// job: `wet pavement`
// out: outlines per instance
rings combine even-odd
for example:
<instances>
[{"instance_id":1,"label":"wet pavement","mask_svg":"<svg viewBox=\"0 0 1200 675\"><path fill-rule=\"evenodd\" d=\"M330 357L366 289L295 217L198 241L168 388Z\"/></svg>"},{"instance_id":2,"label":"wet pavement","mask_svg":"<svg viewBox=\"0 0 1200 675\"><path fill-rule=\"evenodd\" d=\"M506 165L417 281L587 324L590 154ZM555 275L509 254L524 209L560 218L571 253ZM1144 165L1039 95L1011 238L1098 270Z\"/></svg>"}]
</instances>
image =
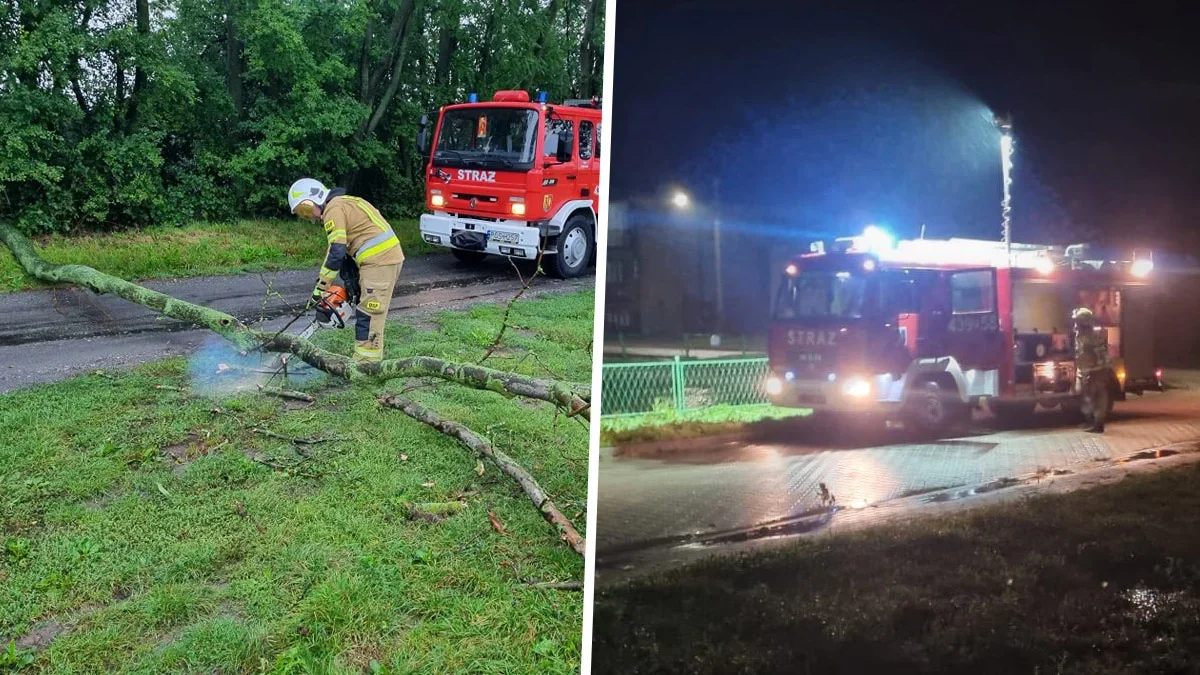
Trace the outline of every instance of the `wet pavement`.
<instances>
[{"instance_id":1,"label":"wet pavement","mask_svg":"<svg viewBox=\"0 0 1200 675\"><path fill-rule=\"evenodd\" d=\"M1200 438L1200 391L1187 390L1151 394L1119 403L1104 435L1085 434L1057 413L1039 413L1029 425L998 429L994 419L978 415L970 433L954 438L929 440L902 429L866 428L857 430L853 438L841 437L806 420L772 430L768 439L712 441L698 438L687 447L661 451L649 445L600 450L597 528L597 567L613 566L636 552L703 539L713 541L740 537L750 528L782 529L798 535L820 526L820 514L828 509L828 496L822 501L822 483L840 507L859 510L950 488L998 489L1013 477L1033 474L1062 475L1146 450Z\"/></svg>"}]
</instances>

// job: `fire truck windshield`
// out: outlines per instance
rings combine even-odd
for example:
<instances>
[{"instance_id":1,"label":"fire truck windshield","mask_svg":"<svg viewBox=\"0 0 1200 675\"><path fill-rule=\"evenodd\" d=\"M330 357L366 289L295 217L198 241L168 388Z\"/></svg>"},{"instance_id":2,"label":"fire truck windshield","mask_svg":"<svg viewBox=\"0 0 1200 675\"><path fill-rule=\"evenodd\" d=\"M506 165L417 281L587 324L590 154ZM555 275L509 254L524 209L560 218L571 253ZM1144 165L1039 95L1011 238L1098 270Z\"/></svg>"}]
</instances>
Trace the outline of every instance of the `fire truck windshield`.
<instances>
[{"instance_id":1,"label":"fire truck windshield","mask_svg":"<svg viewBox=\"0 0 1200 675\"><path fill-rule=\"evenodd\" d=\"M435 166L488 168L497 169L530 170L533 165L538 124L538 112L530 109L471 107L449 110L444 113L433 160Z\"/></svg>"},{"instance_id":2,"label":"fire truck windshield","mask_svg":"<svg viewBox=\"0 0 1200 675\"><path fill-rule=\"evenodd\" d=\"M779 320L795 320L813 318L860 318L864 313L868 279L845 272L807 272L795 277L786 277L781 285L775 304L774 317Z\"/></svg>"}]
</instances>

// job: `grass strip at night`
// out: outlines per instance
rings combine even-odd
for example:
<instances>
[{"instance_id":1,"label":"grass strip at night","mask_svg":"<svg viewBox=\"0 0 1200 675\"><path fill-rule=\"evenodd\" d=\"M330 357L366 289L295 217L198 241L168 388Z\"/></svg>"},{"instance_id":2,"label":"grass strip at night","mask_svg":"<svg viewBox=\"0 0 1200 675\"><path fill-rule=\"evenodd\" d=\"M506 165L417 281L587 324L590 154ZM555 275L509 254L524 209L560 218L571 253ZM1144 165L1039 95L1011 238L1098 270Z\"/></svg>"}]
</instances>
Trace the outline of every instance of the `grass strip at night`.
<instances>
[{"instance_id":1,"label":"grass strip at night","mask_svg":"<svg viewBox=\"0 0 1200 675\"><path fill-rule=\"evenodd\" d=\"M771 423L791 420L811 414L811 410L776 407L768 404L735 406L721 405L686 411L664 410L638 415L601 418L601 437L603 445L618 445L739 433L771 427Z\"/></svg>"},{"instance_id":2,"label":"grass strip at night","mask_svg":"<svg viewBox=\"0 0 1200 675\"><path fill-rule=\"evenodd\" d=\"M1129 477L1114 485L1064 494L1040 496L897 525L883 525L849 533L806 539L769 551L709 559L691 566L597 590L593 654L595 673L1026 673L1194 673L1200 650L1200 463Z\"/></svg>"}]
</instances>

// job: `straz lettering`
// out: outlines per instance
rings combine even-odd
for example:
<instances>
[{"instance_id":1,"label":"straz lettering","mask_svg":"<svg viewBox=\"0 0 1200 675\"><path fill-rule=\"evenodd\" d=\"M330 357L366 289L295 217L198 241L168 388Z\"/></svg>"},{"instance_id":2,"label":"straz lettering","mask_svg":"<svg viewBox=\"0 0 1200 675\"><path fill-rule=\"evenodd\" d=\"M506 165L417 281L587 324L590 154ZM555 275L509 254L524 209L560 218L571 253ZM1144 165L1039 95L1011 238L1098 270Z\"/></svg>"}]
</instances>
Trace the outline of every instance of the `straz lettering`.
<instances>
[{"instance_id":1,"label":"straz lettering","mask_svg":"<svg viewBox=\"0 0 1200 675\"><path fill-rule=\"evenodd\" d=\"M815 346L832 347L836 346L837 331L813 331L791 330L788 333L788 346Z\"/></svg>"},{"instance_id":2,"label":"straz lettering","mask_svg":"<svg viewBox=\"0 0 1200 675\"><path fill-rule=\"evenodd\" d=\"M458 180L481 182L496 182L496 171L486 171L459 169L457 175Z\"/></svg>"}]
</instances>

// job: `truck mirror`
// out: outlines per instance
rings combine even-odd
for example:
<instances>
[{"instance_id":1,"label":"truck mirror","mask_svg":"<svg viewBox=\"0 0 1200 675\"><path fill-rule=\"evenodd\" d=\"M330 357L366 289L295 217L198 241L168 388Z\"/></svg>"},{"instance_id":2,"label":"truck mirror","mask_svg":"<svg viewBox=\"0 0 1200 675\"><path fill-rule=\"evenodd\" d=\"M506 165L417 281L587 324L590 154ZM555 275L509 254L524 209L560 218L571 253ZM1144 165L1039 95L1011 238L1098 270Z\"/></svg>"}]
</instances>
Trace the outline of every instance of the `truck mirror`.
<instances>
[{"instance_id":1,"label":"truck mirror","mask_svg":"<svg viewBox=\"0 0 1200 675\"><path fill-rule=\"evenodd\" d=\"M559 139L556 151L556 160L561 163L570 162L573 156L573 135L568 131L559 132Z\"/></svg>"},{"instance_id":2,"label":"truck mirror","mask_svg":"<svg viewBox=\"0 0 1200 675\"><path fill-rule=\"evenodd\" d=\"M429 145L428 131L429 121L428 116L423 114L420 118L418 127L417 144L419 152L423 156L428 155Z\"/></svg>"}]
</instances>

